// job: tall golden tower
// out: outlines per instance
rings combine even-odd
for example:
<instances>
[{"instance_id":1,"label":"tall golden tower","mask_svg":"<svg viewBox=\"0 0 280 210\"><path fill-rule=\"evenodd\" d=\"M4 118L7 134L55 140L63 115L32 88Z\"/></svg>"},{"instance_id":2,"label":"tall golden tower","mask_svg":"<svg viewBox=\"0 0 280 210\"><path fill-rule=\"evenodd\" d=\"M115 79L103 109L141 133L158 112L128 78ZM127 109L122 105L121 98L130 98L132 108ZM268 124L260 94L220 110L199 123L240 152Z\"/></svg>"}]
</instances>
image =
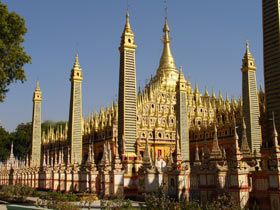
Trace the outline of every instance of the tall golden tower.
<instances>
[{"instance_id":1,"label":"tall golden tower","mask_svg":"<svg viewBox=\"0 0 280 210\"><path fill-rule=\"evenodd\" d=\"M68 135L71 146L71 155L70 159L71 163L76 163L80 164L82 161L82 81L83 79L82 70L79 63L78 54L77 54L75 58L75 62L71 72L71 78L70 76L71 86L70 104L69 117L69 124Z\"/></svg>"},{"instance_id":2,"label":"tall golden tower","mask_svg":"<svg viewBox=\"0 0 280 210\"><path fill-rule=\"evenodd\" d=\"M177 83L176 94L176 108L177 128L180 139L180 144L182 159L184 163L184 161L188 161L190 160L189 139L188 116L187 107L186 101L187 103L187 94L186 81L183 73L182 68L180 69L179 78Z\"/></svg>"},{"instance_id":3,"label":"tall golden tower","mask_svg":"<svg viewBox=\"0 0 280 210\"><path fill-rule=\"evenodd\" d=\"M42 94L40 88L39 83L37 80L36 87L33 97L33 108L32 127L32 140L31 159L31 165L34 166L40 166L41 156L41 110L42 98Z\"/></svg>"},{"instance_id":4,"label":"tall golden tower","mask_svg":"<svg viewBox=\"0 0 280 210\"><path fill-rule=\"evenodd\" d=\"M246 51L242 61L242 69L241 67L242 75L242 87L243 109L243 116L245 120L247 135L247 139L249 142L250 147L252 152L259 154L262 141L261 128L259 122L260 113L259 110L259 105L257 89L256 80L256 68L255 64L254 59L249 49L249 45L250 44L246 43Z\"/></svg>"},{"instance_id":5,"label":"tall golden tower","mask_svg":"<svg viewBox=\"0 0 280 210\"><path fill-rule=\"evenodd\" d=\"M129 14L127 12L125 27L121 39L120 48L119 46L120 58L119 85L118 115L118 135L120 147L120 154L128 154L135 155L136 129L136 107L137 103L136 96L136 73L135 54L136 46L134 38L134 34L130 26L129 18Z\"/></svg>"},{"instance_id":6,"label":"tall golden tower","mask_svg":"<svg viewBox=\"0 0 280 210\"><path fill-rule=\"evenodd\" d=\"M273 111L275 115L275 119L276 129L280 131L280 68L280 18L279 20L280 14L279 12L280 8L280 0L262 0L263 16L263 37L264 59L264 75L265 85L266 105L267 113L271 119ZM267 131L267 137L271 137L270 133L274 132L270 122L267 123L269 128Z\"/></svg>"}]
</instances>

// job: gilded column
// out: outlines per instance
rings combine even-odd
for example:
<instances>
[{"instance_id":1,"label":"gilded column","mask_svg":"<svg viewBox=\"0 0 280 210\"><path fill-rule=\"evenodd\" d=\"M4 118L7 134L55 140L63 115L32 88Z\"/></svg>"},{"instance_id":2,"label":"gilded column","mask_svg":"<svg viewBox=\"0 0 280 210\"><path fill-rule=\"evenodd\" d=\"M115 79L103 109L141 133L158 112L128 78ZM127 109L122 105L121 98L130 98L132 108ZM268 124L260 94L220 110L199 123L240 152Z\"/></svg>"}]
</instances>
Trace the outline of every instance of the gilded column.
<instances>
[{"instance_id":1,"label":"gilded column","mask_svg":"<svg viewBox=\"0 0 280 210\"><path fill-rule=\"evenodd\" d=\"M33 97L33 108L32 127L32 140L31 159L31 166L40 166L41 158L41 110L42 98L42 94L40 88L39 83L37 80L36 87Z\"/></svg>"},{"instance_id":2,"label":"gilded column","mask_svg":"<svg viewBox=\"0 0 280 210\"><path fill-rule=\"evenodd\" d=\"M118 113L118 133L120 149L121 154L123 154L135 156L136 130L136 69L135 56L136 46L134 38L134 34L130 26L128 13L127 12L125 27L121 39L120 48L119 46L120 58L119 85L119 90Z\"/></svg>"},{"instance_id":3,"label":"gilded column","mask_svg":"<svg viewBox=\"0 0 280 210\"><path fill-rule=\"evenodd\" d=\"M79 63L78 56L79 55L76 55L75 62L71 72L71 78L70 76L71 86L70 104L69 119L69 125L68 134L71 147L70 160L71 164L76 163L81 164L82 160L82 81L83 79L82 70Z\"/></svg>"},{"instance_id":4,"label":"gilded column","mask_svg":"<svg viewBox=\"0 0 280 210\"><path fill-rule=\"evenodd\" d=\"M242 75L242 87L243 109L243 117L244 117L247 129L247 137L249 145L251 149L252 153L255 153L259 154L262 141L261 128L259 122L260 113L259 110L259 105L257 89L256 82L256 68L253 56L250 52L248 42L246 45L246 51L242 61L242 69L241 67Z\"/></svg>"}]
</instances>

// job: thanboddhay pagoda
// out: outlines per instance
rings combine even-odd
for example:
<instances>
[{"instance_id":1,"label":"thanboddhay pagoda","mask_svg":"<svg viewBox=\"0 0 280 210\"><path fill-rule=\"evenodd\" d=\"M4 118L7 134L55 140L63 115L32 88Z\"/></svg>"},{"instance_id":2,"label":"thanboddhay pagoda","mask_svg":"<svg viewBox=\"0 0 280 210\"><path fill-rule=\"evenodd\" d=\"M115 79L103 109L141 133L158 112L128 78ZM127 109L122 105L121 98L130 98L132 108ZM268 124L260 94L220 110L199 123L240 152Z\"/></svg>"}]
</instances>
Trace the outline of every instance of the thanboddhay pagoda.
<instances>
[{"instance_id":1,"label":"thanboddhay pagoda","mask_svg":"<svg viewBox=\"0 0 280 210\"><path fill-rule=\"evenodd\" d=\"M39 189L69 192L86 192L95 193L104 198L110 198L120 196L139 198L145 193L156 191L161 186L166 194L179 200L197 200L205 202L227 191L242 208L252 206L255 202L263 209L280 209L280 151L278 133L280 126L280 45L279 0L263 0L264 58L265 92L261 89L257 89L255 63L247 42L241 66L242 82L242 99L224 99L221 92L216 96L214 90L210 95L207 89L202 94L197 85L193 90L190 80L185 78L182 68L177 68L171 49L170 29L166 17L163 28L163 48L158 68L153 76L143 89L136 89L136 60L135 53L137 48L133 31L127 14L119 48L120 56L119 83L119 98L111 106L84 117L82 110L82 88L83 74L77 54L70 76L71 86L69 121L63 126L50 127L47 131L41 131L41 110L42 96L38 81L33 97L32 136L32 150L25 160L20 162L14 157L12 149L10 159L0 167L0 184L23 184Z\"/></svg>"}]
</instances>

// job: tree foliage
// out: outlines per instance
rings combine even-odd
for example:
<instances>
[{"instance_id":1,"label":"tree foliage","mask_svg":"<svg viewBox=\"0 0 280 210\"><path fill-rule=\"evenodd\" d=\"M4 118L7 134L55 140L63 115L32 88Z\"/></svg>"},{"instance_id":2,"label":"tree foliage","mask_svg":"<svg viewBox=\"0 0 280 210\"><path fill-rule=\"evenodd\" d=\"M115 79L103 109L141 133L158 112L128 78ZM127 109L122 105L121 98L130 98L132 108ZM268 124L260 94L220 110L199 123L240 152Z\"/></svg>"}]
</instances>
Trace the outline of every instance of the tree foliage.
<instances>
[{"instance_id":1,"label":"tree foliage","mask_svg":"<svg viewBox=\"0 0 280 210\"><path fill-rule=\"evenodd\" d=\"M10 141L10 136L9 132L7 132L4 128L0 126L0 161L2 161L6 160L9 155Z\"/></svg>"},{"instance_id":2,"label":"tree foliage","mask_svg":"<svg viewBox=\"0 0 280 210\"><path fill-rule=\"evenodd\" d=\"M24 47L21 45L24 41L24 35L27 30L25 26L25 22L24 19L14 12L9 12L7 6L0 1L0 102L4 101L7 91L9 90L8 87L11 83L18 81L24 82L26 79L25 73L23 68L24 64L31 62L31 57L24 51Z\"/></svg>"},{"instance_id":3,"label":"tree foliage","mask_svg":"<svg viewBox=\"0 0 280 210\"><path fill-rule=\"evenodd\" d=\"M14 131L10 133L0 126L0 161L4 161L7 160L7 159L10 154L11 143L13 142L14 146L14 155L19 159L23 159L29 154L31 150L32 138L32 125L31 121L26 123L22 123L18 125ZM56 127L60 126L64 127L66 122L62 121L57 122L51 121L46 121L42 123L41 128L42 126L42 130L46 131L51 127Z\"/></svg>"},{"instance_id":4,"label":"tree foliage","mask_svg":"<svg viewBox=\"0 0 280 210\"><path fill-rule=\"evenodd\" d=\"M18 125L15 131L10 134L10 138L12 142L13 140L14 146L14 152L15 156L21 159L25 158L28 153L30 152L31 148L32 129L32 124L30 123L22 123Z\"/></svg>"}]
</instances>

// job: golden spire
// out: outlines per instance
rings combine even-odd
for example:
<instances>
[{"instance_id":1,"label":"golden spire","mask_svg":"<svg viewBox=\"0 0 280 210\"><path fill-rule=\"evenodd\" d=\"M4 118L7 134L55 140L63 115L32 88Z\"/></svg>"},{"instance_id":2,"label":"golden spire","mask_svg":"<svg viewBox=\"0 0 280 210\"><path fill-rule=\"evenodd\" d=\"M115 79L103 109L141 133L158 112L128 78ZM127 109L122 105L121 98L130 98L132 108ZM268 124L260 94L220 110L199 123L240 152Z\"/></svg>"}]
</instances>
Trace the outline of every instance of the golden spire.
<instances>
[{"instance_id":1,"label":"golden spire","mask_svg":"<svg viewBox=\"0 0 280 210\"><path fill-rule=\"evenodd\" d=\"M205 91L204 96L207 97L209 96L208 90L206 85L205 87Z\"/></svg>"},{"instance_id":2,"label":"golden spire","mask_svg":"<svg viewBox=\"0 0 280 210\"><path fill-rule=\"evenodd\" d=\"M73 67L73 69L77 70L81 70L80 63L79 65L79 60L78 53L76 53L75 60Z\"/></svg>"},{"instance_id":3,"label":"golden spire","mask_svg":"<svg viewBox=\"0 0 280 210\"><path fill-rule=\"evenodd\" d=\"M256 68L253 56L252 55L249 48L249 43L250 42L246 41L246 49L242 62L242 66L241 71L256 70Z\"/></svg>"},{"instance_id":4,"label":"golden spire","mask_svg":"<svg viewBox=\"0 0 280 210\"><path fill-rule=\"evenodd\" d=\"M180 70L179 77L179 81L181 81L185 82L186 81L184 75L183 70L181 65Z\"/></svg>"},{"instance_id":5,"label":"golden spire","mask_svg":"<svg viewBox=\"0 0 280 210\"><path fill-rule=\"evenodd\" d=\"M123 49L123 47L126 47L135 49L136 47L134 39L134 34L131 28L129 17L129 14L127 10L126 15L126 19L124 29L122 34L120 46L119 50Z\"/></svg>"},{"instance_id":6,"label":"golden spire","mask_svg":"<svg viewBox=\"0 0 280 210\"><path fill-rule=\"evenodd\" d=\"M125 24L124 33L126 32L131 33L133 33L131 28L129 18L129 14L127 10L126 15L126 20Z\"/></svg>"},{"instance_id":7,"label":"golden spire","mask_svg":"<svg viewBox=\"0 0 280 210\"><path fill-rule=\"evenodd\" d=\"M215 93L214 88L212 88L212 98L216 98L216 94Z\"/></svg>"},{"instance_id":8,"label":"golden spire","mask_svg":"<svg viewBox=\"0 0 280 210\"><path fill-rule=\"evenodd\" d=\"M163 32L164 32L162 40L163 44L163 49L160 61L159 69L171 69L176 70L176 66L174 62L174 59L171 52L170 47L170 37L169 33L170 31L169 26L167 20L167 18L165 18L165 24L164 22Z\"/></svg>"}]
</instances>

